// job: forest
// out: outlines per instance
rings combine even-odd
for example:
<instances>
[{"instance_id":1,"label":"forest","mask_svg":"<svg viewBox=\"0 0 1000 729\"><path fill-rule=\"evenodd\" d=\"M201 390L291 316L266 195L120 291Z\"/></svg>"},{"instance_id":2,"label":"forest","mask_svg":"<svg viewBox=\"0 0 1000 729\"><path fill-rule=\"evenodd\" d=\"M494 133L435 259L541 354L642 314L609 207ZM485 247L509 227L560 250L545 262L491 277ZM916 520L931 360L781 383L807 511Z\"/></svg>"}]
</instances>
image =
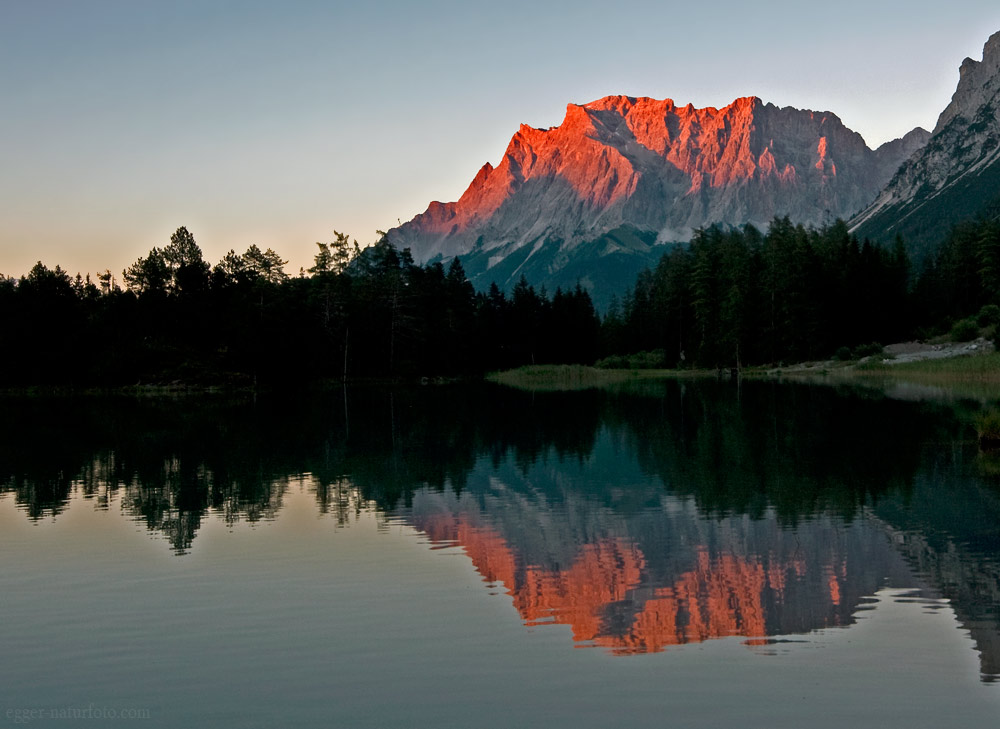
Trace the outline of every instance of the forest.
<instances>
[{"instance_id":1,"label":"forest","mask_svg":"<svg viewBox=\"0 0 1000 729\"><path fill-rule=\"evenodd\" d=\"M581 285L569 291L537 290L523 278L509 291L475 292L458 260L417 265L408 250L397 251L385 234L364 250L337 231L332 242L318 243L313 267L290 276L279 253L252 245L242 254L231 251L212 267L187 228L179 227L163 248L156 247L121 273L121 285L109 269L93 279L39 263L19 278L0 276L0 323L7 345L0 361L0 386L55 385L109 387L138 384L274 386L325 380L393 380L467 377L528 364L567 363L619 367L729 368L851 356L890 342L954 332L956 336L995 332L1000 310L1000 225L990 221L956 225L933 257L915 273L901 238L888 248L856 240L841 220L817 230L776 218L765 233L753 227L699 229L689 244L668 247L661 259L601 315Z\"/></svg>"},{"instance_id":2,"label":"forest","mask_svg":"<svg viewBox=\"0 0 1000 729\"><path fill-rule=\"evenodd\" d=\"M10 346L0 362L0 386L48 385L107 386L178 383L207 386L276 386L321 380L402 379L467 376L534 362L594 362L600 324L588 294L580 288L548 296L522 281L508 295L494 287L485 294L476 294L457 259L448 264L416 265L408 251L397 251L385 237L363 250L339 232L332 243L319 243L314 266L294 277L284 271L285 262L276 252L252 246L243 254L231 251L212 267L206 262L192 234L182 226L163 248L155 248L123 272L121 286L109 270L93 279L39 263L21 278L0 277L0 325Z\"/></svg>"}]
</instances>

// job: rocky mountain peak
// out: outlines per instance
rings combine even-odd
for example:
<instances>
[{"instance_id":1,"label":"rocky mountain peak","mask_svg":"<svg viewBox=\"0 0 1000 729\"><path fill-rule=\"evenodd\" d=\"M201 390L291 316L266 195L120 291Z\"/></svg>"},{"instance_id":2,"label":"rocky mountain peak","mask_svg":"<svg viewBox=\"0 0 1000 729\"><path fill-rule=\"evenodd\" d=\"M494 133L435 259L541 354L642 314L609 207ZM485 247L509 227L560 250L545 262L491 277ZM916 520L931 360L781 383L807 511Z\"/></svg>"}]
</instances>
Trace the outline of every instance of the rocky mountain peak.
<instances>
[{"instance_id":1,"label":"rocky mountain peak","mask_svg":"<svg viewBox=\"0 0 1000 729\"><path fill-rule=\"evenodd\" d=\"M599 255L652 255L652 244L688 240L696 229L713 224L739 226L749 222L763 228L775 217L787 215L795 222L818 224L853 214L876 195L921 135L873 151L833 113L776 107L755 96L742 97L721 108L677 104L674 100L613 95L582 104L568 104L562 124L545 130L521 124L496 166L484 165L458 202L436 204L389 234L396 245L410 248L417 261L458 256L477 282L488 284L491 277L503 286L533 266L545 268L545 276L581 269L580 251L588 247ZM585 271L567 284L596 285L591 274ZM554 289L556 281L536 280Z\"/></svg>"},{"instance_id":2,"label":"rocky mountain peak","mask_svg":"<svg viewBox=\"0 0 1000 729\"><path fill-rule=\"evenodd\" d=\"M961 116L970 122L982 107L995 101L1000 91L1000 31L991 36L984 46L982 62L968 58L964 59L959 70L959 83L950 103L940 116L934 130L934 134L941 132L954 118Z\"/></svg>"},{"instance_id":3,"label":"rocky mountain peak","mask_svg":"<svg viewBox=\"0 0 1000 729\"><path fill-rule=\"evenodd\" d=\"M886 242L898 235L905 241L913 258L918 261L933 253L932 248L943 240L951 226L962 220L975 217L1000 204L1000 77L1000 33L996 33L985 43L982 62L967 58L961 63L959 82L950 103L942 113L929 140L918 148L900 167L889 183L872 203L851 222L852 228L858 235Z\"/></svg>"}]
</instances>

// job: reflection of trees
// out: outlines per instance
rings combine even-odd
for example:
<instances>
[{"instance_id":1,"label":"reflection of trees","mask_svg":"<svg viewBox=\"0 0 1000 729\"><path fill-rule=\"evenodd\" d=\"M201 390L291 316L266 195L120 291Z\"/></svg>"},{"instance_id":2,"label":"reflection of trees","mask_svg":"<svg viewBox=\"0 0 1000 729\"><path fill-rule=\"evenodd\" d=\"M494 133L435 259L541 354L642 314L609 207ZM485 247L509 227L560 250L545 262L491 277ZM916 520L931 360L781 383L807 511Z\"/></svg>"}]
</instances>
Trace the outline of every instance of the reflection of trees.
<instances>
[{"instance_id":1,"label":"reflection of trees","mask_svg":"<svg viewBox=\"0 0 1000 729\"><path fill-rule=\"evenodd\" d=\"M361 496L358 490L347 477L342 477L329 481L317 481L315 485L315 492L318 508L321 514L330 515L334 518L338 526L345 526L358 519L363 511L372 506L371 502L366 502Z\"/></svg>"},{"instance_id":2,"label":"reflection of trees","mask_svg":"<svg viewBox=\"0 0 1000 729\"><path fill-rule=\"evenodd\" d=\"M484 561L526 590L529 564L536 585L572 585L592 568L600 574L607 560L639 550L642 579L619 583L607 611L580 613L579 630L622 650L659 645L719 631L735 622L704 612L700 629L683 590L715 588L739 604L749 604L744 593L711 579L728 570L734 586L763 570L774 593L772 574L792 563L786 536L821 521L854 530L859 513L874 513L903 536L901 552L948 597L984 652L984 673L996 673L999 640L995 607L1000 585L997 493L979 472L974 443L943 448L968 436L961 419L942 406L901 402L830 388L749 383L647 383L633 390L532 394L479 386L397 389L355 388L303 397L234 401L223 396L169 399L6 398L0 426L0 493L9 493L31 520L61 514L74 493L105 509L117 502L128 515L165 537L177 552L188 551L207 513L231 523L275 518L289 483L307 473L320 511L343 525L372 505L384 514L408 514L427 496L462 501L461 519L477 514ZM838 603L830 579L849 547L837 546L827 525L821 581L799 584L803 603L780 614L768 607L769 592L760 593L767 615L785 632L797 632L809 595L828 591L827 620L844 620L859 597L870 593L874 572L864 570L836 583ZM742 525L736 542L784 544L765 556L750 549L711 549L701 557L692 545L714 541L734 523ZM518 593L525 616L544 615L544 609L580 609L565 590L566 604L527 591ZM693 504L700 519L673 520L662 507L665 497ZM787 607L799 599L791 588L781 595Z\"/></svg>"},{"instance_id":3,"label":"reflection of trees","mask_svg":"<svg viewBox=\"0 0 1000 729\"><path fill-rule=\"evenodd\" d=\"M921 462L921 444L943 437L954 437L955 424L922 406L825 388L747 382L741 387L701 383L648 385L641 394L623 394L610 416L625 433L644 471L660 475L670 492L693 495L702 509L713 514L744 513L757 516L769 507L775 508L782 519L790 523L821 511L849 517L890 489L907 489Z\"/></svg>"},{"instance_id":4,"label":"reflection of trees","mask_svg":"<svg viewBox=\"0 0 1000 729\"><path fill-rule=\"evenodd\" d=\"M268 448L262 447L262 437L278 448L281 442L256 433L253 423L239 417L240 408L225 403L159 402L55 399L11 400L7 404L13 420L4 422L0 480L32 519L63 511L74 488L105 509L112 494L120 496L123 509L150 529L164 534L178 552L188 549L206 511L212 509L230 523L241 520L254 521L275 516L288 470L274 467Z\"/></svg>"},{"instance_id":5,"label":"reflection of trees","mask_svg":"<svg viewBox=\"0 0 1000 729\"><path fill-rule=\"evenodd\" d=\"M849 517L890 490L907 490L920 466L922 443L953 435L954 422L916 404L843 396L832 389L749 383L738 389L713 382L647 384L644 391L534 394L476 386L397 389L358 388L307 397L236 402L221 397L174 400L38 398L9 399L0 432L0 487L11 493L31 518L59 514L75 487L97 503L120 490L126 510L155 530L167 532L176 549L187 548L207 510L219 514L228 522L272 518L280 507L285 481L298 474L312 473L320 510L345 515L346 482L356 485L360 499L387 510L410 502L416 488L464 490L478 459L511 464L523 473L543 459L565 464L591 462L600 433L609 433L619 458L600 478L613 481L615 468L636 463L644 473L658 477L671 493L692 496L704 513L761 515L772 506L787 524L822 511ZM609 500L609 484L592 477L576 478L575 488ZM615 509L629 499L646 498L614 492Z\"/></svg>"},{"instance_id":6,"label":"reflection of trees","mask_svg":"<svg viewBox=\"0 0 1000 729\"><path fill-rule=\"evenodd\" d=\"M384 390L361 388L298 400L261 399L255 403L216 398L139 399L9 398L6 403L5 417L0 425L0 490L11 493L31 519L62 513L75 489L102 508L117 494L125 510L152 530L164 533L177 551L187 550L207 511L221 515L227 523L272 518L278 511L287 479L297 474L312 473L320 509L342 519L363 500L387 508L409 500L417 487L461 489L478 456L512 452L527 466L551 443L560 452L584 458L592 444L600 413L591 402L570 400L566 410L547 411L529 396L490 398L481 387ZM347 487L348 481L359 490L357 498ZM561 419L568 415L573 419L568 427Z\"/></svg>"}]
</instances>

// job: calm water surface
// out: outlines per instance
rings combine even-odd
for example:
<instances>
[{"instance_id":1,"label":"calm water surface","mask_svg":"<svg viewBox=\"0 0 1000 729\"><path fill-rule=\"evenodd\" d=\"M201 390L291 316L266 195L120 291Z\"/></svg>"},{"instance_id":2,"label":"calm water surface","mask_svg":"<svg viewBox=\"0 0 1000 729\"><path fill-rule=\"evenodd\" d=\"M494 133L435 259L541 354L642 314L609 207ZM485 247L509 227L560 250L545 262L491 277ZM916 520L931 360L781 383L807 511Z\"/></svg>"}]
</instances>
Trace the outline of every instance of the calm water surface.
<instances>
[{"instance_id":1,"label":"calm water surface","mask_svg":"<svg viewBox=\"0 0 1000 729\"><path fill-rule=\"evenodd\" d=\"M235 727L326 726L431 727L609 726L748 727L997 727L1000 717L1000 460L979 451L971 423L984 405L971 401L901 400L870 392L795 385L669 382L620 391L535 395L484 387L350 392L248 403L209 398L170 401L6 399L0 429L0 722L46 726L77 718L93 726Z\"/></svg>"}]
</instances>

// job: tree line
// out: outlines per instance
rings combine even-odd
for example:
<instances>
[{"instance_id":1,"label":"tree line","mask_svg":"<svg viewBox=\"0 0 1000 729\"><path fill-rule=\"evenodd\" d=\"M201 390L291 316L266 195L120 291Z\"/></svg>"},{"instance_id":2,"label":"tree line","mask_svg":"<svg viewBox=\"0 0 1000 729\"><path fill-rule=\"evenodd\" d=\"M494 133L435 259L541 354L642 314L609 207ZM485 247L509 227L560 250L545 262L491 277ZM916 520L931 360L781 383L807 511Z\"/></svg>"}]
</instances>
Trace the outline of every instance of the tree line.
<instances>
[{"instance_id":1,"label":"tree line","mask_svg":"<svg viewBox=\"0 0 1000 729\"><path fill-rule=\"evenodd\" d=\"M896 340L907 335L912 325L909 308L910 264L901 241L887 249L856 241L842 221L819 229L806 228L783 218L774 221L765 235L752 226L730 231L715 227L697 231L689 246L674 248L662 257L656 268L643 272L621 305L612 306L604 321L605 348L614 352L661 350L668 366L691 364L708 367L787 362L829 357L837 348L878 340Z\"/></svg>"},{"instance_id":2,"label":"tree line","mask_svg":"<svg viewBox=\"0 0 1000 729\"><path fill-rule=\"evenodd\" d=\"M521 280L508 295L494 286L486 293L475 292L458 259L417 266L408 250L397 251L383 233L376 244L363 249L339 232L330 243L318 243L313 266L295 276L284 272L287 262L272 250L251 246L242 254L232 250L213 266L206 261L192 234L181 226L163 248L155 247L123 272L121 285L108 270L94 280L38 263L21 278L0 277L0 324L10 345L0 363L0 385L55 384L119 385L172 383L237 385L294 383L322 379L454 377L534 363L594 362L600 323L588 293L579 287L550 295Z\"/></svg>"},{"instance_id":3,"label":"tree line","mask_svg":"<svg viewBox=\"0 0 1000 729\"><path fill-rule=\"evenodd\" d=\"M699 229L689 244L669 247L656 266L640 274L634 285L600 317L583 287L548 294L521 279L508 294L495 285L476 293L458 260L417 265L408 249L399 252L381 232L377 244L362 249L344 233L318 245L313 266L293 277L278 254L252 245L242 254L231 251L212 267L185 227L122 272L122 286L108 270L93 280L39 263L18 279L0 276L0 325L9 345L0 361L0 385L73 384L116 385L139 383L247 384L359 379L469 376L528 364L573 363L609 366L735 367L847 356L873 344L929 336L963 326L967 336L994 329L1000 319L1000 223L969 222L956 227L916 276L901 239L888 248L857 240L842 221L810 229L778 217L764 234L754 227Z\"/></svg>"},{"instance_id":4,"label":"tree line","mask_svg":"<svg viewBox=\"0 0 1000 729\"><path fill-rule=\"evenodd\" d=\"M715 227L698 231L688 246L671 248L653 269L643 272L621 302L613 304L602 323L602 350L638 365L671 366L736 367L745 364L778 364L878 352L882 343L949 335L961 341L980 335L996 337L1000 316L1000 225L995 221L972 221L957 225L917 272L900 237L885 247L856 239L842 220L817 229L792 224L787 217L774 219L765 234L750 225L734 231ZM619 356L642 351L652 357Z\"/></svg>"},{"instance_id":5,"label":"tree line","mask_svg":"<svg viewBox=\"0 0 1000 729\"><path fill-rule=\"evenodd\" d=\"M752 226L730 231L715 227L697 231L689 245L671 248L653 269L643 272L621 302L613 303L602 322L602 351L613 354L607 362L659 366L737 367L746 364L777 364L877 352L884 343L949 334L958 340L971 339L980 334L995 336L1000 315L1000 225L995 221L968 222L953 228L936 253L915 273L901 237L887 248L856 239L842 220L817 229L792 224L787 217L774 219L765 235ZM649 357L621 356L644 351Z\"/></svg>"}]
</instances>

